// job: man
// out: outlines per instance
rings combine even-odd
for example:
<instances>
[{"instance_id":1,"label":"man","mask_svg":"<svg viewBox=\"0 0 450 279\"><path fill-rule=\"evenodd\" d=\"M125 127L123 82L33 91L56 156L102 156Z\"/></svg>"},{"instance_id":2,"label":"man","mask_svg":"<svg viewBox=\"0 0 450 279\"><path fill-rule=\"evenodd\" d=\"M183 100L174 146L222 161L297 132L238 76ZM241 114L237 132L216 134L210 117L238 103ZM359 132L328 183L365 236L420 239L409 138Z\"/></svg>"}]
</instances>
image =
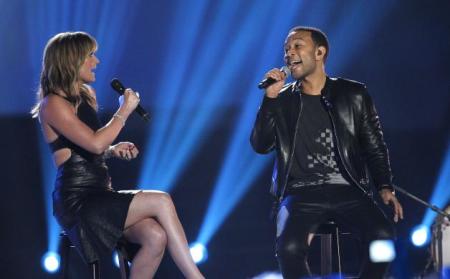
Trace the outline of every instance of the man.
<instances>
[{"instance_id":1,"label":"man","mask_svg":"<svg viewBox=\"0 0 450 279\"><path fill-rule=\"evenodd\" d=\"M394 239L394 228L374 201L368 183L367 167L384 204L393 204L395 222L403 218L403 210L395 196L389 159L377 113L364 85L353 81L337 78L329 78L325 71L325 62L329 52L329 46L326 34L315 28L298 26L290 30L285 42L285 62L290 71L295 82L285 85L286 74L278 69L272 69L264 76L277 81L266 88L264 98L251 134L251 144L256 152L266 154L275 149L276 153L272 191L278 200L276 253L281 271L285 278L298 278L311 275L307 261L308 243L308 235L316 230L318 226L331 218L339 223L344 223L360 232L366 244L375 239ZM361 274L361 278L382 278L388 263L372 263L368 259ZM369 249L365 249L366 257Z\"/></svg>"}]
</instances>

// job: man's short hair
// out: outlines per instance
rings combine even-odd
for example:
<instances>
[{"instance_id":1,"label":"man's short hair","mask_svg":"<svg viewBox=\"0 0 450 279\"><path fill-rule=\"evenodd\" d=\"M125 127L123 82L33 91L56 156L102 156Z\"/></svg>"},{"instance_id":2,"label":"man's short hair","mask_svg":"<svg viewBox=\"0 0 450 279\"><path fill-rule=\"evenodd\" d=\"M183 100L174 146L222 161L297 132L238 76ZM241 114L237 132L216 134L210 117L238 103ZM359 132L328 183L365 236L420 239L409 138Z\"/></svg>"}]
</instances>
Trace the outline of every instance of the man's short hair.
<instances>
[{"instance_id":1,"label":"man's short hair","mask_svg":"<svg viewBox=\"0 0 450 279\"><path fill-rule=\"evenodd\" d=\"M326 35L323 31L319 29L314 27L302 26L296 26L289 30L288 34L292 33L293 32L303 31L307 31L311 33L311 37L313 41L316 46L322 46L326 48L326 52L324 56L324 62L325 62L328 56L329 52L329 43L328 39Z\"/></svg>"}]
</instances>

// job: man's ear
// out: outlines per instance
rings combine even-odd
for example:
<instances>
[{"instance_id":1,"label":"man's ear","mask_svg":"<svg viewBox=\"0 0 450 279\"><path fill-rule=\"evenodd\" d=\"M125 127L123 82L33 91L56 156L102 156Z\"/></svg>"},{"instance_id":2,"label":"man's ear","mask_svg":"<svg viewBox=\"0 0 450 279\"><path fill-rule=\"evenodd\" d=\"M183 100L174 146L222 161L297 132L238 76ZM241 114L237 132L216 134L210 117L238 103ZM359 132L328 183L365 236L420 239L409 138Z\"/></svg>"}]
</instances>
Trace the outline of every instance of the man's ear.
<instances>
[{"instance_id":1,"label":"man's ear","mask_svg":"<svg viewBox=\"0 0 450 279\"><path fill-rule=\"evenodd\" d=\"M323 60L327 51L325 47L323 46L319 46L316 51L316 57L317 59L321 59Z\"/></svg>"}]
</instances>

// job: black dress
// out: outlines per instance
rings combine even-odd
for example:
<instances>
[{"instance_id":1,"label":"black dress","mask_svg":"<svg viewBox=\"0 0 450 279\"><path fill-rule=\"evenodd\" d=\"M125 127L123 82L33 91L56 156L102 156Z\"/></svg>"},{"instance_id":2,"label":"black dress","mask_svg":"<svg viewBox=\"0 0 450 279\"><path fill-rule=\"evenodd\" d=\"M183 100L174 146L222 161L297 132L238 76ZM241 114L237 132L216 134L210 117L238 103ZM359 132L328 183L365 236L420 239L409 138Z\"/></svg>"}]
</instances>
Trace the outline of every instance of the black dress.
<instances>
[{"instance_id":1,"label":"black dress","mask_svg":"<svg viewBox=\"0 0 450 279\"><path fill-rule=\"evenodd\" d=\"M97 155L89 152L76 145L61 135L49 145L53 151L63 148L70 148L72 156L58 168L53 195L53 213L61 227L64 229L72 243L77 249L85 262L90 263L99 260L99 250L109 251L113 250L122 236L128 209L134 194L130 193L120 193L112 189L109 173L103 155ZM96 112L84 99L77 111L78 118L95 131L101 127Z\"/></svg>"}]
</instances>

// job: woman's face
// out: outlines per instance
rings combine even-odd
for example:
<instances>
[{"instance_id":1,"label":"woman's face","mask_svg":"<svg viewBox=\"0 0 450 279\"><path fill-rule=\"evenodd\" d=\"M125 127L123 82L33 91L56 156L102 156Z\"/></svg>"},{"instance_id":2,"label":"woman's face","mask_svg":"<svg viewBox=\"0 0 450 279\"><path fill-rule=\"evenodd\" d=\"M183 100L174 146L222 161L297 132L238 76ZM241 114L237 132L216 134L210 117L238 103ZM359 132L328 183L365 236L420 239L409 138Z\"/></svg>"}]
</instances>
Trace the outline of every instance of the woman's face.
<instances>
[{"instance_id":1,"label":"woman's face","mask_svg":"<svg viewBox=\"0 0 450 279\"><path fill-rule=\"evenodd\" d=\"M84 62L80 68L79 73L79 78L82 83L91 83L95 81L95 74L93 70L94 70L99 62L99 61L95 54L95 51L93 51L86 57Z\"/></svg>"}]
</instances>

